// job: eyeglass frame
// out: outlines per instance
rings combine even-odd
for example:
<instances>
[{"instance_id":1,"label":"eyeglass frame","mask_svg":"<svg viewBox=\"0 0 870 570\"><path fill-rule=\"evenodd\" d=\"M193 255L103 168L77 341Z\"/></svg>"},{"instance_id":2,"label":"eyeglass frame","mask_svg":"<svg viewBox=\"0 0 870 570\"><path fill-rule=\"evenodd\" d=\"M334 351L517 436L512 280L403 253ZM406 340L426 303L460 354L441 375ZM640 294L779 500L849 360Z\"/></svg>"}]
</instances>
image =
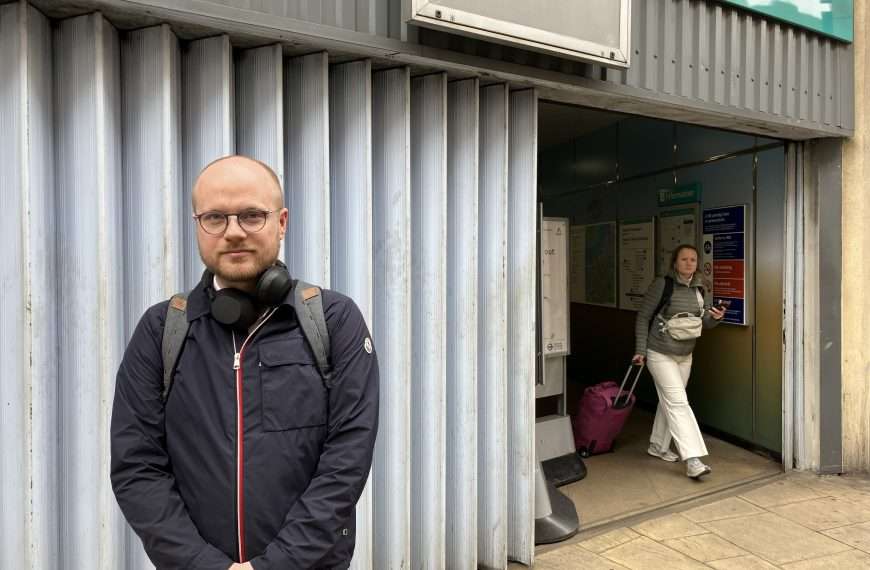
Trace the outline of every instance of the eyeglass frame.
<instances>
[{"instance_id":1,"label":"eyeglass frame","mask_svg":"<svg viewBox=\"0 0 870 570\"><path fill-rule=\"evenodd\" d=\"M246 233L258 233L263 229L268 221L268 216L275 212L279 212L281 209L267 210L262 210L255 208L248 209L234 213L226 213L212 210L192 215L192 219L196 220L197 224L207 235L216 236L220 236L224 234L229 227L229 218L235 215L237 225ZM250 230L244 228L239 220L239 215L253 212L261 214L265 214L263 225L256 230ZM223 216L225 221L223 229L217 233L209 232L203 225L201 218L207 214L219 214Z\"/></svg>"}]
</instances>

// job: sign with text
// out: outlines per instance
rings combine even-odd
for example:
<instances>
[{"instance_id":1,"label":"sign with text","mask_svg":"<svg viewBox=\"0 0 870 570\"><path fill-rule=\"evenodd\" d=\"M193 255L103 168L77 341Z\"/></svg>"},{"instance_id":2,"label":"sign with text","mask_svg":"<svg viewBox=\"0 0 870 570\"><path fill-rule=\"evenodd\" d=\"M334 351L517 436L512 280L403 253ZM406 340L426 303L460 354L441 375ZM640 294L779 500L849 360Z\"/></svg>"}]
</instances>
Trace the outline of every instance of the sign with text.
<instances>
[{"instance_id":1,"label":"sign with text","mask_svg":"<svg viewBox=\"0 0 870 570\"><path fill-rule=\"evenodd\" d=\"M654 222L652 218L642 220L622 221L619 226L619 309L637 310L641 308L646 291L655 276Z\"/></svg>"},{"instance_id":2,"label":"sign with text","mask_svg":"<svg viewBox=\"0 0 870 570\"><path fill-rule=\"evenodd\" d=\"M703 210L703 219L702 270L705 287L712 292L714 306L722 301L729 304L723 321L734 324L746 325L746 300L747 296L746 281L746 205L737 205Z\"/></svg>"},{"instance_id":3,"label":"sign with text","mask_svg":"<svg viewBox=\"0 0 870 570\"><path fill-rule=\"evenodd\" d=\"M695 203L684 206L673 207L661 210L659 216L658 263L658 275L665 275L671 270L670 261L673 251L680 245L687 244L697 247L698 229L699 205Z\"/></svg>"},{"instance_id":4,"label":"sign with text","mask_svg":"<svg viewBox=\"0 0 870 570\"><path fill-rule=\"evenodd\" d=\"M668 188L659 189L657 193L658 203L660 207L697 203L701 202L701 184L696 182L696 183L687 184Z\"/></svg>"},{"instance_id":5,"label":"sign with text","mask_svg":"<svg viewBox=\"0 0 870 570\"><path fill-rule=\"evenodd\" d=\"M568 266L568 238L569 230L568 220L564 218L543 218L541 230L541 288L542 310L542 345L544 354L548 356L565 355L569 354L569 337Z\"/></svg>"}]
</instances>

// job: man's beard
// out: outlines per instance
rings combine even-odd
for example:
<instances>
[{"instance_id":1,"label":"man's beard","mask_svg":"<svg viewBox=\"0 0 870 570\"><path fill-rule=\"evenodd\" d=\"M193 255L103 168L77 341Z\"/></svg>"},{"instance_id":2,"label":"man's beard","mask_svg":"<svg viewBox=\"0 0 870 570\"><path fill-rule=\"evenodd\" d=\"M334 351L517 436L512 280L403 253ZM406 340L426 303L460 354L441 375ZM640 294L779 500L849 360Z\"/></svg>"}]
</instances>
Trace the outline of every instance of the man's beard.
<instances>
[{"instance_id":1,"label":"man's beard","mask_svg":"<svg viewBox=\"0 0 870 570\"><path fill-rule=\"evenodd\" d=\"M224 283L239 283L256 281L263 272L275 263L277 259L279 248L276 248L276 251L271 255L265 252L256 252L253 265L247 263L239 265L228 263L221 264L219 261L213 264L204 263L207 268Z\"/></svg>"}]
</instances>

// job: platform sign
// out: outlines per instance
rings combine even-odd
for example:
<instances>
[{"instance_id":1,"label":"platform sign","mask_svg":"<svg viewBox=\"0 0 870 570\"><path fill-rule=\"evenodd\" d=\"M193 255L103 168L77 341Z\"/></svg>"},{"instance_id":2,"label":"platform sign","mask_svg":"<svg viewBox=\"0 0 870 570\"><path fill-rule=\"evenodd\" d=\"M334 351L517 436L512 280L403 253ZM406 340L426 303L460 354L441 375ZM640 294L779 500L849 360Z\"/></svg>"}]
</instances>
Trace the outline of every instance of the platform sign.
<instances>
[{"instance_id":1,"label":"platform sign","mask_svg":"<svg viewBox=\"0 0 870 570\"><path fill-rule=\"evenodd\" d=\"M746 325L746 300L747 296L746 281L746 205L738 205L703 210L702 272L705 289L712 291L714 305L721 299L730 302L723 321L734 324Z\"/></svg>"}]
</instances>

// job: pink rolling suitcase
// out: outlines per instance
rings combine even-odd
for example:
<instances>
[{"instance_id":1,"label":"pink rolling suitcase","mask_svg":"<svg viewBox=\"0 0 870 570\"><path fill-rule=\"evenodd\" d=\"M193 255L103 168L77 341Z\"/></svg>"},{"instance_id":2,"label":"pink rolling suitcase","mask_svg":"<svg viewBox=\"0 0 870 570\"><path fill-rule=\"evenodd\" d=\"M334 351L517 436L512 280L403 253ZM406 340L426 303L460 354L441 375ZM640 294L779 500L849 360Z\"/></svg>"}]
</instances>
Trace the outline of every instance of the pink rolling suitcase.
<instances>
[{"instance_id":1,"label":"pink rolling suitcase","mask_svg":"<svg viewBox=\"0 0 870 570\"><path fill-rule=\"evenodd\" d=\"M607 452L612 450L614 440L620 433L635 403L635 398L633 394L644 365L639 366L629 391L623 390L635 365L630 365L620 386L610 380L586 388L581 399L578 411L574 418L574 438L577 451L584 457Z\"/></svg>"}]
</instances>

